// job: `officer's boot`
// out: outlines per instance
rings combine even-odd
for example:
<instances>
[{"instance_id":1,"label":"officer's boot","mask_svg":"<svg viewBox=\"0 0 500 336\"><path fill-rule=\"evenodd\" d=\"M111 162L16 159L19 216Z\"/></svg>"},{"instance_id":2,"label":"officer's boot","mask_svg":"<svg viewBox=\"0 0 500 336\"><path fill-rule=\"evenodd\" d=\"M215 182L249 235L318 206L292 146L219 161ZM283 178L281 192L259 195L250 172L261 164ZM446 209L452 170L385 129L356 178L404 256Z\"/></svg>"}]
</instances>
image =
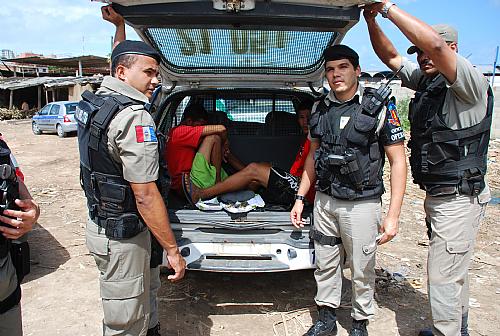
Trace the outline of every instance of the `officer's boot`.
<instances>
[{"instance_id":1,"label":"officer's boot","mask_svg":"<svg viewBox=\"0 0 500 336\"><path fill-rule=\"evenodd\" d=\"M468 312L466 312L466 313L462 315L462 321L461 325L460 336L469 336L468 327ZM432 328L427 328L423 329L419 332L418 336L433 336Z\"/></svg>"},{"instance_id":2,"label":"officer's boot","mask_svg":"<svg viewBox=\"0 0 500 336\"><path fill-rule=\"evenodd\" d=\"M151 328L148 329L147 334L146 336L161 336L160 331L159 333L160 327L160 323L158 323L155 327Z\"/></svg>"},{"instance_id":3,"label":"officer's boot","mask_svg":"<svg viewBox=\"0 0 500 336\"><path fill-rule=\"evenodd\" d=\"M349 336L368 336L368 332L366 327L367 323L367 320L357 320L353 319L351 329L349 333Z\"/></svg>"},{"instance_id":4,"label":"officer's boot","mask_svg":"<svg viewBox=\"0 0 500 336\"><path fill-rule=\"evenodd\" d=\"M318 319L315 323L307 332L304 336L333 336L337 335L336 313L334 308L326 306L317 306L318 312L319 314Z\"/></svg>"}]
</instances>

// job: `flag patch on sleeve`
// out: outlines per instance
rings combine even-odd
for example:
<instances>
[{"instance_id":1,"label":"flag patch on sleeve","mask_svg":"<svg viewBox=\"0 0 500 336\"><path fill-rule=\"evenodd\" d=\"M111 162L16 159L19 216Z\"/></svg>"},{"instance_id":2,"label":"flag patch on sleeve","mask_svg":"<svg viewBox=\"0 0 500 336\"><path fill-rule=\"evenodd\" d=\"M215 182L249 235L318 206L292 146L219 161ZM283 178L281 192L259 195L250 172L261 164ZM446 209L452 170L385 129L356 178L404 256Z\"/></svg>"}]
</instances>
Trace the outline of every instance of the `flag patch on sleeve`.
<instances>
[{"instance_id":1,"label":"flag patch on sleeve","mask_svg":"<svg viewBox=\"0 0 500 336\"><path fill-rule=\"evenodd\" d=\"M135 126L136 136L137 143L152 142L158 142L155 131L153 126Z\"/></svg>"}]
</instances>

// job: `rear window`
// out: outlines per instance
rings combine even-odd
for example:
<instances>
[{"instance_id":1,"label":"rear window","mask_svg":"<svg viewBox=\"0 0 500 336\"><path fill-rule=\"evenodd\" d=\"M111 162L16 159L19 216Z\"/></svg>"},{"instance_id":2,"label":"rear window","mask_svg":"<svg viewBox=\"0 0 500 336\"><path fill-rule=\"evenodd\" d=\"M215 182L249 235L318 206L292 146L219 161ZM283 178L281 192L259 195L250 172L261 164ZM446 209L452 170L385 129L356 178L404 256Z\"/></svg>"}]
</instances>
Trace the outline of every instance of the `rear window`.
<instances>
[{"instance_id":1,"label":"rear window","mask_svg":"<svg viewBox=\"0 0 500 336\"><path fill-rule=\"evenodd\" d=\"M325 48L333 42L338 33L332 32L316 32L294 31L264 30L212 29L184 29L162 28L148 28L146 33L163 55L167 67L174 72L190 74L197 73L243 73L288 74L308 74L318 69L321 65L322 54Z\"/></svg>"},{"instance_id":2,"label":"rear window","mask_svg":"<svg viewBox=\"0 0 500 336\"><path fill-rule=\"evenodd\" d=\"M78 105L78 103L67 103L66 105L65 103L66 110L66 114L74 114Z\"/></svg>"},{"instance_id":3,"label":"rear window","mask_svg":"<svg viewBox=\"0 0 500 336\"><path fill-rule=\"evenodd\" d=\"M217 114L219 118L222 115L231 121L236 121L254 123L260 123L264 124L269 113L273 111L281 111L295 115L294 100L292 97L288 98L279 98L273 99L272 97L268 98L263 97L235 98L220 98L213 96L200 96L194 97L186 96L181 102L177 108L176 113L177 124L180 123L184 110L191 102L196 101L202 103L206 110L212 115Z\"/></svg>"}]
</instances>

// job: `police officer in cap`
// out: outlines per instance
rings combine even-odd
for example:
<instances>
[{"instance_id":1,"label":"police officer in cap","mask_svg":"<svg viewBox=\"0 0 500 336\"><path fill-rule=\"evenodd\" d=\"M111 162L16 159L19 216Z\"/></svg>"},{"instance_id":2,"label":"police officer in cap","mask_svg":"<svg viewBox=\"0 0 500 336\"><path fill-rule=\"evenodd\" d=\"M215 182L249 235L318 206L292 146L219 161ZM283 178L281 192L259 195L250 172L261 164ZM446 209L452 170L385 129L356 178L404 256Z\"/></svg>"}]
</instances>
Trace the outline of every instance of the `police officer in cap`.
<instances>
[{"instance_id":1,"label":"police officer in cap","mask_svg":"<svg viewBox=\"0 0 500 336\"><path fill-rule=\"evenodd\" d=\"M0 135L0 177L1 207L3 211L0 215L0 335L22 336L22 320L20 303L21 295L20 284L23 278L29 271L29 253L26 241L22 242L25 234L30 231L40 215L40 208L32 198L23 181L16 176L15 167L11 159L11 151Z\"/></svg>"},{"instance_id":2,"label":"police officer in cap","mask_svg":"<svg viewBox=\"0 0 500 336\"><path fill-rule=\"evenodd\" d=\"M104 313L103 328L104 335L153 335L148 331L150 310L149 301L150 276L151 232L165 250L169 264L176 273L167 277L172 281L178 281L184 276L185 262L179 253L164 202L156 183L159 175L159 162L158 141L152 117L144 108L158 82L157 78L160 56L154 49L142 42L125 40L115 47L111 56L112 76L106 76L95 95L87 91L83 95L76 116L79 124L78 135L80 153L81 179L89 210L89 219L86 230L87 245L100 271L100 288Z\"/></svg>"},{"instance_id":3,"label":"police officer in cap","mask_svg":"<svg viewBox=\"0 0 500 336\"><path fill-rule=\"evenodd\" d=\"M493 95L485 76L466 59L458 54L458 33L452 26L442 24L430 26L409 14L391 2L385 0L378 4L366 7L364 13L373 47L379 58L394 72L403 66L400 76L403 85L416 91L415 95L410 104L411 137L408 145L411 151L410 162L414 182L426 191L425 209L430 241L428 257L428 289L433 325L432 331L425 330L419 335L468 335L468 272L479 224L484 215L486 205L490 198L490 192L484 178L487 167L487 156L493 107ZM378 25L375 18L378 13L393 22L414 45L406 51L410 54L417 54L418 65L402 57Z\"/></svg>"},{"instance_id":4,"label":"police officer in cap","mask_svg":"<svg viewBox=\"0 0 500 336\"><path fill-rule=\"evenodd\" d=\"M306 160L304 171L291 215L292 223L298 228L305 226L301 216L303 209L303 199L312 182L316 181L316 193L314 205L314 224L310 231L310 237L314 240L316 263L315 277L317 285L316 303L320 317L305 335L312 336L337 335L336 308L340 306L342 288L341 267L345 253L349 259L352 279L352 325L349 336L367 336L366 322L374 315L373 299L375 280L375 256L377 245L390 241L398 233L398 223L406 182L406 168L403 131L397 115L396 108L385 87L382 91L363 87L357 79L360 74L359 57L355 51L343 44L327 48L324 53L326 77L331 89L328 95L314 106L310 121L311 149ZM391 193L389 208L385 218L381 219L381 195L385 192L382 178L385 154L389 161L391 169L390 179Z\"/></svg>"}]
</instances>

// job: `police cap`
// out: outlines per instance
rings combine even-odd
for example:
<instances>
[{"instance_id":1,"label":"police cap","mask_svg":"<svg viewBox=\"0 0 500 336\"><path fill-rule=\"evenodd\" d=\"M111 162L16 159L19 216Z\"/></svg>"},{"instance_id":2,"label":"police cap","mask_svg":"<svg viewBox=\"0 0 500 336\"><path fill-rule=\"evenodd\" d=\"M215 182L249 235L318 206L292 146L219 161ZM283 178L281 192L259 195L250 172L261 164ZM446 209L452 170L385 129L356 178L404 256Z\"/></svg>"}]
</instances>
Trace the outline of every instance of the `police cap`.
<instances>
[{"instance_id":1,"label":"police cap","mask_svg":"<svg viewBox=\"0 0 500 336\"><path fill-rule=\"evenodd\" d=\"M111 56L111 63L115 62L118 57L127 54L131 54L148 56L154 58L159 64L161 61L161 55L153 48L147 44L141 41L124 40L117 45L113 50Z\"/></svg>"},{"instance_id":2,"label":"police cap","mask_svg":"<svg viewBox=\"0 0 500 336\"><path fill-rule=\"evenodd\" d=\"M351 48L345 45L336 45L328 47L323 54L325 61L326 62L335 60L346 59L354 59L359 65L359 55Z\"/></svg>"}]
</instances>

